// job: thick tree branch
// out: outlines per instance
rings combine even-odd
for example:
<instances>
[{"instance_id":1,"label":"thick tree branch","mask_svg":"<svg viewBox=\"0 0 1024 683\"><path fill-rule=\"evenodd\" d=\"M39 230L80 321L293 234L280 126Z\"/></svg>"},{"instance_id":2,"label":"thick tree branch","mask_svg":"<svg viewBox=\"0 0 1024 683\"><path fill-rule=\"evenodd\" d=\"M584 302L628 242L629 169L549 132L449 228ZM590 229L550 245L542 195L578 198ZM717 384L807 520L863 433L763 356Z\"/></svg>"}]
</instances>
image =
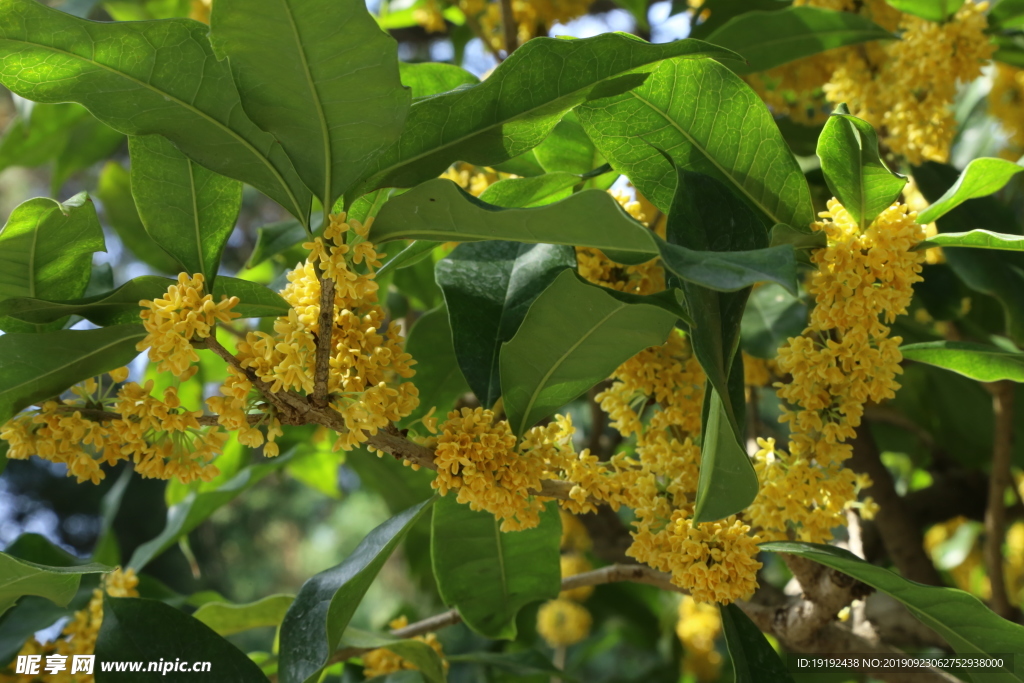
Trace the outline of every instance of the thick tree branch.
<instances>
[{"instance_id":1,"label":"thick tree branch","mask_svg":"<svg viewBox=\"0 0 1024 683\"><path fill-rule=\"evenodd\" d=\"M1011 483L1010 469L1012 454L1014 425L1013 421L1015 385L1008 380L987 385L993 397L993 410L995 419L994 445L989 484L988 501L985 517L985 533L984 556L991 587L991 606L994 612L1007 619L1014 618L1016 610L1008 599L1003 566L1004 561L1002 548L1005 535L1006 524L1005 491Z\"/></svg>"}]
</instances>

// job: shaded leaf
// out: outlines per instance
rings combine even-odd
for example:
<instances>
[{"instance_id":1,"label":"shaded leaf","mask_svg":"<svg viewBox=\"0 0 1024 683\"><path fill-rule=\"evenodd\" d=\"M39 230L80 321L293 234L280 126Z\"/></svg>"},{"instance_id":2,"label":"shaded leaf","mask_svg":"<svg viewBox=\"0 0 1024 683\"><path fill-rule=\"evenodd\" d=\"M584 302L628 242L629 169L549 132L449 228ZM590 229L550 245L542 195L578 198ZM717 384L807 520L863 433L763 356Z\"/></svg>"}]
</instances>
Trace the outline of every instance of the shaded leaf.
<instances>
[{"instance_id":1,"label":"shaded leaf","mask_svg":"<svg viewBox=\"0 0 1024 683\"><path fill-rule=\"evenodd\" d=\"M969 342L945 341L936 341L910 344L901 346L900 350L905 359L940 367L979 381L992 382L1008 379L1017 382L1024 382L1024 354L1011 352L994 346Z\"/></svg>"},{"instance_id":2,"label":"shaded leaf","mask_svg":"<svg viewBox=\"0 0 1024 683\"><path fill-rule=\"evenodd\" d=\"M749 298L743 314L741 329L741 347L750 355L761 358L772 359L776 357L778 347L790 337L797 336L801 333L807 323L807 306L803 301L787 292L778 285L771 283L754 289Z\"/></svg>"},{"instance_id":3,"label":"shaded leaf","mask_svg":"<svg viewBox=\"0 0 1024 683\"><path fill-rule=\"evenodd\" d=\"M443 243L427 240L413 240L404 248L393 257L389 259L377 270L376 276L379 281L381 276L393 270L409 267L430 256L435 248Z\"/></svg>"},{"instance_id":4,"label":"shaded leaf","mask_svg":"<svg viewBox=\"0 0 1024 683\"><path fill-rule=\"evenodd\" d=\"M999 29L1012 29L1024 27L1024 0L1001 0L988 12L988 20L991 27Z\"/></svg>"},{"instance_id":5,"label":"shaded leaf","mask_svg":"<svg viewBox=\"0 0 1024 683\"><path fill-rule=\"evenodd\" d=\"M578 679L555 667L550 658L537 650L524 650L513 652L477 652L447 656L448 661L455 663L466 663L477 664L505 671L516 676L523 677L540 674L550 676L556 676L566 683L576 683Z\"/></svg>"},{"instance_id":6,"label":"shaded leaf","mask_svg":"<svg viewBox=\"0 0 1024 683\"><path fill-rule=\"evenodd\" d=\"M503 208L522 208L546 205L566 198L572 194L572 188L584 181L576 174L557 172L526 178L509 178L498 181L488 187L479 197L481 201Z\"/></svg>"},{"instance_id":7,"label":"shaded leaf","mask_svg":"<svg viewBox=\"0 0 1024 683\"><path fill-rule=\"evenodd\" d=\"M67 180L76 173L88 168L112 154L125 142L125 136L89 115L82 118L72 125L67 132L68 136L67 142L56 158L50 184L51 194L56 197Z\"/></svg>"},{"instance_id":8,"label":"shaded leaf","mask_svg":"<svg viewBox=\"0 0 1024 683\"><path fill-rule=\"evenodd\" d=\"M768 641L758 628L736 604L721 605L721 614L723 629L730 658L732 662L736 683L793 683L793 678Z\"/></svg>"},{"instance_id":9,"label":"shaded leaf","mask_svg":"<svg viewBox=\"0 0 1024 683\"><path fill-rule=\"evenodd\" d=\"M13 166L33 167L42 165L54 160L67 145L71 130L75 123L90 115L85 108L73 103L35 104L18 113L11 121L0 140L0 170Z\"/></svg>"},{"instance_id":10,"label":"shaded leaf","mask_svg":"<svg viewBox=\"0 0 1024 683\"><path fill-rule=\"evenodd\" d=\"M454 348L448 312L444 306L424 313L416 322L408 334L405 350L417 360L416 386L420 388L420 402L418 408L400 424L404 425L425 415L431 407L436 407L439 415L443 416L452 408L458 398L470 389L460 369Z\"/></svg>"},{"instance_id":11,"label":"shaded leaf","mask_svg":"<svg viewBox=\"0 0 1024 683\"><path fill-rule=\"evenodd\" d=\"M148 265L165 274L176 274L181 271L178 262L152 239L146 231L138 212L131 191L130 173L115 161L108 161L101 172L95 194L101 203L107 224L112 227L126 248L136 257Z\"/></svg>"},{"instance_id":12,"label":"shaded leaf","mask_svg":"<svg viewBox=\"0 0 1024 683\"><path fill-rule=\"evenodd\" d=\"M110 572L111 568L100 564L93 564L55 567L41 565L24 560L17 559L5 553L0 553L0 616L10 609L20 597L30 595L43 597L62 607L67 605L77 592L81 576L85 574Z\"/></svg>"},{"instance_id":13,"label":"shaded leaf","mask_svg":"<svg viewBox=\"0 0 1024 683\"><path fill-rule=\"evenodd\" d=\"M590 139L574 111L569 111L557 124L545 140L532 151L540 164L547 173L562 172L577 174L585 174L603 164L603 158Z\"/></svg>"},{"instance_id":14,"label":"shaded leaf","mask_svg":"<svg viewBox=\"0 0 1024 683\"><path fill-rule=\"evenodd\" d=\"M465 623L476 632L493 639L514 639L516 635L516 616L521 608L532 602L557 597L561 584L559 553L561 525L556 503L549 502L542 513L540 525L532 529L505 533L499 531L500 522L489 512L472 510L449 495L438 500L433 513L432 525L431 556L440 594L447 605L457 607Z\"/></svg>"},{"instance_id":15,"label":"shaded leaf","mask_svg":"<svg viewBox=\"0 0 1024 683\"><path fill-rule=\"evenodd\" d=\"M706 0L701 8L711 10L698 24L694 18L694 24L691 29L690 37L704 40L713 32L737 16L752 11L763 11L782 10L790 6L790 0ZM672 14L687 12L691 9L685 0L673 0Z\"/></svg>"},{"instance_id":16,"label":"shaded leaf","mask_svg":"<svg viewBox=\"0 0 1024 683\"><path fill-rule=\"evenodd\" d=\"M220 602L206 602L193 613L192 617L201 622L223 637L254 628L278 626L296 596L278 593L247 604L236 604Z\"/></svg>"},{"instance_id":17,"label":"shaded leaf","mask_svg":"<svg viewBox=\"0 0 1024 683\"><path fill-rule=\"evenodd\" d=\"M957 179L956 183L928 208L919 213L917 221L922 224L933 222L966 200L991 194L1003 188L1017 173L1021 172L1024 168L1016 163L997 158L980 158L971 160Z\"/></svg>"},{"instance_id":18,"label":"shaded leaf","mask_svg":"<svg viewBox=\"0 0 1024 683\"><path fill-rule=\"evenodd\" d=\"M401 657L416 667L426 680L432 683L444 683L446 679L444 668L440 657L437 652L426 643L420 640L398 638L385 634L380 634L361 630L349 627L345 632L342 638L343 645L347 647L368 648L385 648Z\"/></svg>"}]
</instances>

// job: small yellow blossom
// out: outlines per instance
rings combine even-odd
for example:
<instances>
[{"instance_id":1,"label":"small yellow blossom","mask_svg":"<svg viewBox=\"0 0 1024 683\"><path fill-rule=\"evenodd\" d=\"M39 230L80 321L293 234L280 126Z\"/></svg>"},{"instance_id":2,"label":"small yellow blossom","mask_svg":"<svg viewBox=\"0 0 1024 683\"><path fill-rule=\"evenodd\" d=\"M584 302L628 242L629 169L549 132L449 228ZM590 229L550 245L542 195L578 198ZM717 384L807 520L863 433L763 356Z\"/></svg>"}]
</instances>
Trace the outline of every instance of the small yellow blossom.
<instances>
[{"instance_id":1,"label":"small yellow blossom","mask_svg":"<svg viewBox=\"0 0 1024 683\"><path fill-rule=\"evenodd\" d=\"M544 603L538 611L537 620L537 631L551 648L567 647L579 643L588 637L592 623L592 618L590 613L586 608L571 600L563 599L556 599Z\"/></svg>"},{"instance_id":2,"label":"small yellow blossom","mask_svg":"<svg viewBox=\"0 0 1024 683\"><path fill-rule=\"evenodd\" d=\"M363 655L364 669L364 676L368 679L393 673L402 670L418 670L417 666L387 648L378 648ZM450 664L445 658L443 648L434 633L429 633L423 636L415 636L414 639L426 644L436 652L441 658L445 673L449 668ZM389 622L389 627L393 630L404 628L408 625L408 617L402 616Z\"/></svg>"}]
</instances>

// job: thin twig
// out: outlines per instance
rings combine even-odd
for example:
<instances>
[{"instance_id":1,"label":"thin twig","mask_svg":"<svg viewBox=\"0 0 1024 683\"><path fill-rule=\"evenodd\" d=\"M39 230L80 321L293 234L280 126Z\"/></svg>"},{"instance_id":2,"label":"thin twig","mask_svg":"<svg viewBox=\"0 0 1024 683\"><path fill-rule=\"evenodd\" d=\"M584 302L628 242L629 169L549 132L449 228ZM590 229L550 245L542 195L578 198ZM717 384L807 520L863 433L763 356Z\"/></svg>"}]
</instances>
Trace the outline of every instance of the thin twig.
<instances>
[{"instance_id":1,"label":"thin twig","mask_svg":"<svg viewBox=\"0 0 1024 683\"><path fill-rule=\"evenodd\" d=\"M333 336L334 318L334 301L336 284L333 279L325 276L321 269L317 265L316 273L319 280L321 289L319 318L318 316L319 332L316 341L314 379L314 386L312 401L315 406L322 409L328 405L328 393L331 348Z\"/></svg>"},{"instance_id":2,"label":"thin twig","mask_svg":"<svg viewBox=\"0 0 1024 683\"><path fill-rule=\"evenodd\" d=\"M1003 545L1006 525L1005 492L1011 481L1010 469L1013 443L1013 402L1015 386L1012 382L1005 380L987 386L993 397L993 408L995 419L994 444L988 495L988 502L985 518L985 536L984 555L991 587L991 606L994 612L1010 620L1016 611L1008 598L1003 567Z\"/></svg>"}]
</instances>

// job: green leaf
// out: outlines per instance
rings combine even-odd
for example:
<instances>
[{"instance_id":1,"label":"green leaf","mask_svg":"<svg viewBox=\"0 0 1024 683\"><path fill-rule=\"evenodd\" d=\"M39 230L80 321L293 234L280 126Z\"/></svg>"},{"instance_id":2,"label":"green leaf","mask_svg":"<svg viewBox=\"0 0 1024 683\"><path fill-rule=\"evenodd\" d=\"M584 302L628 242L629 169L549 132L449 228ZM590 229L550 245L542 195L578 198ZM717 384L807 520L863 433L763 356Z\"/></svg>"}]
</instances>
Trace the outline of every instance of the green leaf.
<instances>
[{"instance_id":1,"label":"green leaf","mask_svg":"<svg viewBox=\"0 0 1024 683\"><path fill-rule=\"evenodd\" d=\"M86 106L100 121L127 135L162 134L184 153L208 169L247 182L274 199L299 219L305 221L311 198L279 143L245 116L228 64L217 59L207 39L208 26L184 18L155 22L89 22L49 8L33 0L0 0L0 82L18 95L39 102L77 102ZM130 45L130 59L124 50Z\"/></svg>"},{"instance_id":2,"label":"green leaf","mask_svg":"<svg viewBox=\"0 0 1024 683\"><path fill-rule=\"evenodd\" d=\"M287 464L291 459L291 454L285 454L262 464L247 467L225 483L212 490L192 490L184 500L168 509L165 526L159 535L136 548L127 566L139 572L151 561L178 542L218 509L229 502L273 472Z\"/></svg>"},{"instance_id":3,"label":"green leaf","mask_svg":"<svg viewBox=\"0 0 1024 683\"><path fill-rule=\"evenodd\" d=\"M141 325L119 325L95 330L63 330L35 334L11 333L0 336L0 423L4 422L25 407L56 396L76 383L125 365L137 356L136 344L147 334Z\"/></svg>"},{"instance_id":4,"label":"green leaf","mask_svg":"<svg viewBox=\"0 0 1024 683\"><path fill-rule=\"evenodd\" d=\"M709 385L710 405L703 433L701 461L694 514L694 520L698 523L719 520L745 509L756 497L758 490L758 479L749 458L738 437L718 391Z\"/></svg>"},{"instance_id":5,"label":"green leaf","mask_svg":"<svg viewBox=\"0 0 1024 683\"><path fill-rule=\"evenodd\" d=\"M456 65L436 62L418 63L400 62L399 67L400 75L402 84L410 89L413 100L435 95L453 90L461 86L478 84L480 80L475 75Z\"/></svg>"},{"instance_id":6,"label":"green leaf","mask_svg":"<svg viewBox=\"0 0 1024 683\"><path fill-rule=\"evenodd\" d=\"M555 667L549 657L537 650L525 650L513 652L477 652L447 656L448 662L477 664L505 671L524 680L529 676L537 675L556 676L566 683L577 683L578 679Z\"/></svg>"},{"instance_id":7,"label":"green leaf","mask_svg":"<svg viewBox=\"0 0 1024 683\"><path fill-rule=\"evenodd\" d=\"M843 205L859 225L864 229L899 196L907 182L906 177L890 171L879 156L877 136L873 128L868 122L853 116L842 106L829 118L818 141L817 152L828 188Z\"/></svg>"},{"instance_id":8,"label":"green leaf","mask_svg":"<svg viewBox=\"0 0 1024 683\"><path fill-rule=\"evenodd\" d=\"M465 623L476 632L493 639L514 639L516 635L516 616L522 607L533 602L557 597L561 584L559 553L561 526L556 502L549 502L541 514L541 524L533 529L504 533L499 530L500 523L490 512L470 510L468 505L457 502L453 494L441 498L436 504L432 519L431 556L440 594L446 605L457 607Z\"/></svg>"},{"instance_id":9,"label":"green leaf","mask_svg":"<svg viewBox=\"0 0 1024 683\"><path fill-rule=\"evenodd\" d=\"M886 0L889 5L902 12L914 15L932 22L944 22L955 14L963 5L965 0Z\"/></svg>"},{"instance_id":10,"label":"green leaf","mask_svg":"<svg viewBox=\"0 0 1024 683\"><path fill-rule=\"evenodd\" d=\"M113 154L125 141L125 136L89 115L80 119L70 127L66 144L56 157L50 185L52 195L57 196L67 180L74 174L91 166Z\"/></svg>"},{"instance_id":11,"label":"green leaf","mask_svg":"<svg viewBox=\"0 0 1024 683\"><path fill-rule=\"evenodd\" d=\"M277 626L296 597L288 594L275 594L244 605L221 602L206 602L193 613L192 617L201 622L221 636L226 636L255 628Z\"/></svg>"},{"instance_id":12,"label":"green leaf","mask_svg":"<svg viewBox=\"0 0 1024 683\"><path fill-rule=\"evenodd\" d=\"M460 369L454 348L448 311L442 306L419 317L411 329L407 338L405 350L417 360L415 384L420 390L420 406L400 424L403 426L425 415L431 407L436 407L438 415L442 416L452 409L457 399L468 391L469 387Z\"/></svg>"},{"instance_id":13,"label":"green leaf","mask_svg":"<svg viewBox=\"0 0 1024 683\"><path fill-rule=\"evenodd\" d=\"M710 10L710 14L701 23L696 23L696 17L692 22L690 37L704 40L716 30L737 16L752 11L776 11L788 8L791 0L705 0L701 8L700 15L704 9ZM672 15L691 11L686 0L673 0Z\"/></svg>"},{"instance_id":14,"label":"green leaf","mask_svg":"<svg viewBox=\"0 0 1024 683\"><path fill-rule=\"evenodd\" d=\"M798 555L842 572L894 598L905 606L917 619L943 637L959 655L979 655L1020 652L1020 643L1024 642L1024 626L1000 618L974 596L956 589L927 586L905 579L891 571L871 564L842 549L830 546L795 542L773 542L760 545L762 550ZM1024 660L1018 656L1014 658L1012 673L1004 669L1000 670L971 671L971 678L977 683L998 683L1024 680Z\"/></svg>"},{"instance_id":15,"label":"green leaf","mask_svg":"<svg viewBox=\"0 0 1024 683\"><path fill-rule=\"evenodd\" d=\"M163 296L175 280L156 276L141 276L130 281L110 292L74 300L56 301L22 297L0 301L0 316L5 316L28 323L44 324L59 320L70 315L79 315L98 325L105 326L141 322L140 300L152 300ZM241 301L233 310L245 318L286 316L290 306L280 295L261 284L222 276L216 280L213 290L214 299L218 301L224 296L238 296Z\"/></svg>"},{"instance_id":16,"label":"green leaf","mask_svg":"<svg viewBox=\"0 0 1024 683\"><path fill-rule=\"evenodd\" d=\"M379 282L381 276L394 270L410 267L429 257L437 246L441 246L441 242L425 240L414 240L393 257L389 259L377 270L376 277Z\"/></svg>"},{"instance_id":17,"label":"green leaf","mask_svg":"<svg viewBox=\"0 0 1024 683\"><path fill-rule=\"evenodd\" d=\"M461 244L435 267L436 279L443 292L450 320L455 353L463 375L484 407L492 407L501 394L499 354L502 344L512 339L534 301L555 279L562 271L575 266L575 253L572 247L560 245L532 245L513 242L490 241Z\"/></svg>"},{"instance_id":18,"label":"green leaf","mask_svg":"<svg viewBox=\"0 0 1024 683\"><path fill-rule=\"evenodd\" d=\"M755 92L727 68L714 61L678 59L663 60L643 85L620 95L582 104L576 111L586 131L616 171L627 175L640 192L667 214L675 185L675 169L658 150L667 152L679 168L709 175L725 184L766 219L768 226L779 223L805 227L815 220L807 182L767 108Z\"/></svg>"},{"instance_id":19,"label":"green leaf","mask_svg":"<svg viewBox=\"0 0 1024 683\"><path fill-rule=\"evenodd\" d=\"M303 457L293 460L285 468L285 472L310 488L334 499L340 499L342 495L339 488L338 473L339 467L342 463L342 458L326 444L326 448L308 445L299 447L309 451Z\"/></svg>"},{"instance_id":20,"label":"green leaf","mask_svg":"<svg viewBox=\"0 0 1024 683\"><path fill-rule=\"evenodd\" d=\"M991 27L1004 30L1009 29L1018 29L1024 27L1024 0L1002 0L991 8L988 14L988 20Z\"/></svg>"},{"instance_id":21,"label":"green leaf","mask_svg":"<svg viewBox=\"0 0 1024 683\"><path fill-rule=\"evenodd\" d=\"M557 172L526 178L509 178L498 181L488 187L479 197L481 201L503 208L524 208L546 205L566 198L572 194L572 189L584 181L576 174Z\"/></svg>"},{"instance_id":22,"label":"green leaf","mask_svg":"<svg viewBox=\"0 0 1024 683\"><path fill-rule=\"evenodd\" d=\"M358 179L372 157L393 143L399 137L411 102L411 93L400 84L396 41L380 29L362 0L219 0L211 15L211 41L218 56L228 58L246 113L280 142L302 179L326 207L330 205Z\"/></svg>"},{"instance_id":23,"label":"green leaf","mask_svg":"<svg viewBox=\"0 0 1024 683\"><path fill-rule=\"evenodd\" d=\"M426 680L432 683L445 683L446 678L442 661L437 652L426 643L420 640L398 638L385 634L380 634L361 630L349 627L345 632L342 638L342 644L347 647L368 648L385 648L406 660L420 671Z\"/></svg>"},{"instance_id":24,"label":"green leaf","mask_svg":"<svg viewBox=\"0 0 1024 683\"><path fill-rule=\"evenodd\" d=\"M1008 379L1017 382L1024 382L1024 354L1009 352L998 347L970 342L936 341L904 345L899 348L905 359L925 363L946 369L979 381L992 382Z\"/></svg>"},{"instance_id":25,"label":"green leaf","mask_svg":"<svg viewBox=\"0 0 1024 683\"><path fill-rule=\"evenodd\" d=\"M95 195L100 201L108 225L113 228L124 245L134 256L164 274L177 274L181 270L175 258L163 250L147 233L138 212L131 191L130 174L117 161L108 161L100 175Z\"/></svg>"},{"instance_id":26,"label":"green leaf","mask_svg":"<svg viewBox=\"0 0 1024 683\"><path fill-rule=\"evenodd\" d=\"M180 659L190 663L208 662L219 683L266 683L267 679L258 666L244 653L200 621L158 600L139 598L117 598L104 596L103 618L95 647L96 658L101 662L132 660L138 662L150 662L142 672L122 673L104 671L100 666L96 667L96 683L120 681L151 683L197 677L195 672L166 676ZM163 670L150 671L148 667L162 663Z\"/></svg>"},{"instance_id":27,"label":"green leaf","mask_svg":"<svg viewBox=\"0 0 1024 683\"><path fill-rule=\"evenodd\" d=\"M921 243L918 247L959 247L1006 251L1024 251L1024 236L992 232L988 230L979 229L960 233L940 233Z\"/></svg>"},{"instance_id":28,"label":"green leaf","mask_svg":"<svg viewBox=\"0 0 1024 683\"><path fill-rule=\"evenodd\" d=\"M538 161L547 173L562 172L577 174L587 173L601 165L605 161L590 139L574 111L570 111L559 121L546 139L533 150Z\"/></svg>"},{"instance_id":29,"label":"green leaf","mask_svg":"<svg viewBox=\"0 0 1024 683\"><path fill-rule=\"evenodd\" d=\"M0 232L0 251L3 267L0 271L0 301L17 297L60 298L74 298L83 294L89 282L93 252L106 250L103 235L92 201L83 192L62 204L46 198L31 199L17 206ZM31 332L39 329L0 317L0 327L6 331Z\"/></svg>"},{"instance_id":30,"label":"green leaf","mask_svg":"<svg viewBox=\"0 0 1024 683\"><path fill-rule=\"evenodd\" d=\"M583 102L620 93L641 83L646 76L641 72L660 60L673 56L683 60L702 58L720 58L733 54L698 41L684 40L656 46L626 34L607 33L591 38L575 40L540 38L528 41L497 67L487 79L480 84L415 102L410 110L404 134L372 164L366 178L353 193L358 195L380 187L412 187L443 172L452 163L460 160L483 166L504 162L540 144L566 111Z\"/></svg>"},{"instance_id":31,"label":"green leaf","mask_svg":"<svg viewBox=\"0 0 1024 683\"><path fill-rule=\"evenodd\" d=\"M607 377L623 362L645 348L663 344L676 321L676 316L655 305L624 303L604 289L584 282L572 271L563 271L532 305L514 337L502 345L499 362L504 407L513 431L519 438L529 428Z\"/></svg>"},{"instance_id":32,"label":"green leaf","mask_svg":"<svg viewBox=\"0 0 1024 683\"><path fill-rule=\"evenodd\" d=\"M187 157L161 136L131 136L129 143L131 158L131 188L139 214L149 236L180 263L183 270L190 274L203 273L207 283L214 283L225 244L232 231L241 206L242 184L208 170Z\"/></svg>"},{"instance_id":33,"label":"green leaf","mask_svg":"<svg viewBox=\"0 0 1024 683\"><path fill-rule=\"evenodd\" d=\"M43 597L62 607L67 605L76 594L82 574L110 572L111 568L100 564L77 565L68 567L45 566L12 557L4 553L0 553L0 615L10 609L20 597L30 595Z\"/></svg>"},{"instance_id":34,"label":"green leaf","mask_svg":"<svg viewBox=\"0 0 1024 683\"><path fill-rule=\"evenodd\" d=\"M262 226L257 229L257 238L252 252L246 264L246 268L252 268L270 258L286 251L309 240L309 234L299 221L292 219Z\"/></svg>"},{"instance_id":35,"label":"green leaf","mask_svg":"<svg viewBox=\"0 0 1024 683\"><path fill-rule=\"evenodd\" d=\"M29 107L24 107L13 119L6 129L0 142L0 170L13 166L36 167L54 160L66 148L72 127L78 122L89 115L85 108L73 103L51 104L39 104L29 103Z\"/></svg>"},{"instance_id":36,"label":"green leaf","mask_svg":"<svg viewBox=\"0 0 1024 683\"><path fill-rule=\"evenodd\" d=\"M776 357L778 347L790 337L798 336L807 324L807 306L803 301L787 292L780 286L772 283L754 289L749 298L743 314L741 329L741 347L749 354L759 358L772 359Z\"/></svg>"},{"instance_id":37,"label":"green leaf","mask_svg":"<svg viewBox=\"0 0 1024 683\"><path fill-rule=\"evenodd\" d=\"M751 11L736 16L708 36L706 41L734 50L746 59L747 65L731 65L736 73L744 74L762 71L828 50L875 40L895 39L895 36L862 15L850 12L839 12L816 7L801 6L772 11Z\"/></svg>"},{"instance_id":38,"label":"green leaf","mask_svg":"<svg viewBox=\"0 0 1024 683\"><path fill-rule=\"evenodd\" d=\"M318 574L306 581L286 615L280 630L280 683L308 683L318 680L331 655L338 646L358 605L385 562L411 527L425 514L436 498L431 498L393 517L376 528L362 540L354 552L342 563Z\"/></svg>"},{"instance_id":39,"label":"green leaf","mask_svg":"<svg viewBox=\"0 0 1024 683\"><path fill-rule=\"evenodd\" d=\"M1021 172L1024 168L1016 163L997 158L981 158L970 161L953 186L934 203L918 215L917 223L925 224L933 222L957 206L970 199L989 195L1003 188L1017 173Z\"/></svg>"},{"instance_id":40,"label":"green leaf","mask_svg":"<svg viewBox=\"0 0 1024 683\"><path fill-rule=\"evenodd\" d=\"M736 604L721 605L721 617L729 655L733 665L736 683L793 683L793 678L768 641L758 628Z\"/></svg>"}]
</instances>

